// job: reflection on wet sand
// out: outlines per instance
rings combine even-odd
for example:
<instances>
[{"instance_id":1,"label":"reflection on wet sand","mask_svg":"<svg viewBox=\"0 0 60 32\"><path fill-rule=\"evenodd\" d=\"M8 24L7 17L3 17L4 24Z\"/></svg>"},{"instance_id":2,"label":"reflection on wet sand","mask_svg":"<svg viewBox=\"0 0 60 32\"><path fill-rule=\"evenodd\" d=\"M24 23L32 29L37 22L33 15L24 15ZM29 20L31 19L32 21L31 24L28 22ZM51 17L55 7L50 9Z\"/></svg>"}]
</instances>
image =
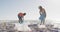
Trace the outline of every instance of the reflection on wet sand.
<instances>
[{"instance_id":1,"label":"reflection on wet sand","mask_svg":"<svg viewBox=\"0 0 60 32\"><path fill-rule=\"evenodd\" d=\"M54 26L56 25L48 24L42 25L44 24L40 25L39 23L35 23L31 22L32 23L28 22L27 22L23 24L17 23L19 22L15 23L7 22L4 22L0 23L0 32L59 32L60 29L57 27ZM17 29L19 28L20 30ZM20 27L18 27L18 26L19 26Z\"/></svg>"}]
</instances>

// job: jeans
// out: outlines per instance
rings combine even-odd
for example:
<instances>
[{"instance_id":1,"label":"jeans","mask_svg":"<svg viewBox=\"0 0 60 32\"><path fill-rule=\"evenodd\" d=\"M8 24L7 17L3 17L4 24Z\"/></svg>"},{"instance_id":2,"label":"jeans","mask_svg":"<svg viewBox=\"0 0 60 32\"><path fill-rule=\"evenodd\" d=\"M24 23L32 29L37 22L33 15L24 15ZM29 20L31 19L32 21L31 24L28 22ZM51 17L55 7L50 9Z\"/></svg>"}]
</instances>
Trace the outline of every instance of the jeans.
<instances>
[{"instance_id":1,"label":"jeans","mask_svg":"<svg viewBox=\"0 0 60 32\"><path fill-rule=\"evenodd\" d=\"M44 24L45 22L45 17L46 16L42 15L38 18L41 20L41 24Z\"/></svg>"}]
</instances>

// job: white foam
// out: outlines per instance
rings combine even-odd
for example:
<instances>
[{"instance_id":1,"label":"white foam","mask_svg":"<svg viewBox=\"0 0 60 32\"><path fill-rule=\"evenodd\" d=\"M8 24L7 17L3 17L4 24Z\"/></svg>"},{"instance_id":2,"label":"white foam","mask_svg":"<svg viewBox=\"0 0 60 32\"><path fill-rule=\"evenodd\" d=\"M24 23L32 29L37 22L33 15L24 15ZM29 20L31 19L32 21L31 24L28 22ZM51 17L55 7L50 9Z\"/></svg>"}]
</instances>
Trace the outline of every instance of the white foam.
<instances>
[{"instance_id":1,"label":"white foam","mask_svg":"<svg viewBox=\"0 0 60 32\"><path fill-rule=\"evenodd\" d=\"M27 25L24 23L25 24L15 23L15 28L19 31L31 31L31 29L27 26L29 25Z\"/></svg>"}]
</instances>

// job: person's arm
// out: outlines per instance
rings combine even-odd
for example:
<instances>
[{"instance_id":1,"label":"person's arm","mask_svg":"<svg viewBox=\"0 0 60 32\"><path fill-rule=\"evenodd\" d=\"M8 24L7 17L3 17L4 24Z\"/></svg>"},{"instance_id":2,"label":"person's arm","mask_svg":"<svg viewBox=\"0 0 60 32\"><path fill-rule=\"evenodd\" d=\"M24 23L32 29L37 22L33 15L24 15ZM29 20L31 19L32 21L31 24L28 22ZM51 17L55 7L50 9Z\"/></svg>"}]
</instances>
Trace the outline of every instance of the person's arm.
<instances>
[{"instance_id":1,"label":"person's arm","mask_svg":"<svg viewBox=\"0 0 60 32\"><path fill-rule=\"evenodd\" d=\"M44 8L45 18L46 16L46 12Z\"/></svg>"},{"instance_id":2,"label":"person's arm","mask_svg":"<svg viewBox=\"0 0 60 32\"><path fill-rule=\"evenodd\" d=\"M40 12L40 16L42 13L43 12Z\"/></svg>"},{"instance_id":3,"label":"person's arm","mask_svg":"<svg viewBox=\"0 0 60 32\"><path fill-rule=\"evenodd\" d=\"M39 12L41 16L42 12L42 11L40 10Z\"/></svg>"},{"instance_id":4,"label":"person's arm","mask_svg":"<svg viewBox=\"0 0 60 32\"><path fill-rule=\"evenodd\" d=\"M40 16L42 14L40 10L39 12Z\"/></svg>"}]
</instances>

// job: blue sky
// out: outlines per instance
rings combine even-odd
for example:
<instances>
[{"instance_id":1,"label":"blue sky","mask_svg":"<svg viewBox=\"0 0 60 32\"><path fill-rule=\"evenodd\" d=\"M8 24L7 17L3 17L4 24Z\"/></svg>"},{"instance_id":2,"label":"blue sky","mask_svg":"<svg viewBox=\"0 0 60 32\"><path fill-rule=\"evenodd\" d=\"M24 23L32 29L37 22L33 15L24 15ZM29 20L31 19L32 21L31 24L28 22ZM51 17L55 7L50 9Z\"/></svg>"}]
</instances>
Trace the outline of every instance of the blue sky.
<instances>
[{"instance_id":1,"label":"blue sky","mask_svg":"<svg viewBox=\"0 0 60 32\"><path fill-rule=\"evenodd\" d=\"M20 12L26 12L27 13L24 19L27 20L38 20L39 16L39 11L38 6L40 6L40 5L44 7L47 13L47 15L46 19L56 20L60 20L60 10L59 12L60 8L59 10L60 6L59 2L60 4L59 0L0 0L0 20L18 20L17 14Z\"/></svg>"}]
</instances>

